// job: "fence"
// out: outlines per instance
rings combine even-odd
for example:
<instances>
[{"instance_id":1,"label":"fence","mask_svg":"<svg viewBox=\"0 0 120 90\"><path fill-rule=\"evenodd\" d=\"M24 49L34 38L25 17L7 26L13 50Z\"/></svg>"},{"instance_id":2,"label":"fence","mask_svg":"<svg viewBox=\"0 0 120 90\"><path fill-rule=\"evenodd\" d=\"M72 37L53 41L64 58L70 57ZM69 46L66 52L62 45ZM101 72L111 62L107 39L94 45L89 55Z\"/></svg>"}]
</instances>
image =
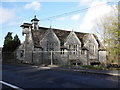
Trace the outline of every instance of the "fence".
<instances>
[{"instance_id":1,"label":"fence","mask_svg":"<svg viewBox=\"0 0 120 90\"><path fill-rule=\"evenodd\" d=\"M65 51L67 52L63 51L65 52L61 51L23 51L25 52L21 52L17 54L17 59L18 59L26 63L42 64L52 64L50 65L57 64L76 64L87 63L87 55L81 55L80 53L73 51ZM22 56L19 56L20 55Z\"/></svg>"},{"instance_id":2,"label":"fence","mask_svg":"<svg viewBox=\"0 0 120 90\"><path fill-rule=\"evenodd\" d=\"M60 64L58 65L69 64L75 64L73 65L86 64L87 66L88 62L89 64L87 54L82 54L78 52L72 51L22 51L24 50L20 51L22 50L15 52L2 52L2 56L3 62L8 62L12 63L21 62L27 63L38 64L45 64L49 65L52 64L50 65L56 64L54 65Z\"/></svg>"}]
</instances>

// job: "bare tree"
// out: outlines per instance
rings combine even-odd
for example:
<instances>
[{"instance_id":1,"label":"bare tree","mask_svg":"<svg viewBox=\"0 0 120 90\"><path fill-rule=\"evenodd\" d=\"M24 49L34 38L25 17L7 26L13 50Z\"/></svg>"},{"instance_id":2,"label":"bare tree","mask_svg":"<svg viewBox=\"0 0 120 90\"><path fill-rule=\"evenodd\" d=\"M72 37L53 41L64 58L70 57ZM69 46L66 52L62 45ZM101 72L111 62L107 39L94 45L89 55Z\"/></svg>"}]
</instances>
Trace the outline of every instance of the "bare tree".
<instances>
[{"instance_id":1,"label":"bare tree","mask_svg":"<svg viewBox=\"0 0 120 90\"><path fill-rule=\"evenodd\" d=\"M118 47L119 47L118 37L120 33L119 34L118 25L118 13L117 15L118 11L118 7L117 6L113 6L110 13L109 13L105 15L100 18L98 18L95 20L94 29L96 34L99 35L103 42L103 43L106 47L107 52L107 56L108 62L113 63L118 63L118 54L120 50Z\"/></svg>"}]
</instances>

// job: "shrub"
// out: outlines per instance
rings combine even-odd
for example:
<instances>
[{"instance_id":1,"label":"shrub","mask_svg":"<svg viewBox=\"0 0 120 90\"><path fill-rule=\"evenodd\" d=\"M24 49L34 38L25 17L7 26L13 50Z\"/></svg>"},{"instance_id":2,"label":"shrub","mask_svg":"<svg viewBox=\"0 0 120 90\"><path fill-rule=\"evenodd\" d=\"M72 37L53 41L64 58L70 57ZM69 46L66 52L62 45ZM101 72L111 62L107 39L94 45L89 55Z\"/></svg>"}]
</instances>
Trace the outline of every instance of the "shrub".
<instances>
[{"instance_id":1,"label":"shrub","mask_svg":"<svg viewBox=\"0 0 120 90\"><path fill-rule=\"evenodd\" d=\"M82 65L82 67L88 69L92 69L103 70L104 68L105 67L98 66L86 65Z\"/></svg>"}]
</instances>

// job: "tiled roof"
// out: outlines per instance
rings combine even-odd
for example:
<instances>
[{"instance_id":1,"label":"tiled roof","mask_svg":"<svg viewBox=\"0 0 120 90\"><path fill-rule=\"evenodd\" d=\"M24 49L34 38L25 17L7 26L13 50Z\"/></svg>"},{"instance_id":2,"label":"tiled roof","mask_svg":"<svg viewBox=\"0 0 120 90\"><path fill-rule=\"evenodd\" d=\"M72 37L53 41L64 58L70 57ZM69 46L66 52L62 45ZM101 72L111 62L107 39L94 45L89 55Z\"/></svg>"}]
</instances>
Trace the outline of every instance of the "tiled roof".
<instances>
[{"instance_id":1,"label":"tiled roof","mask_svg":"<svg viewBox=\"0 0 120 90\"><path fill-rule=\"evenodd\" d=\"M34 45L36 47L41 47L40 42L44 36L46 31L50 29L49 28L43 27L39 27L39 30L32 30L32 33ZM69 35L71 31L64 30L58 29L56 29L52 28L52 29L59 39L60 41L61 46L63 46L65 41L66 41L68 35ZM90 33L75 32L75 33L81 42L83 47L85 40L86 42L87 37ZM95 34L93 34L99 45L99 48L103 49L104 48L102 44L100 42L98 38ZM20 26L23 27L23 26L26 27L31 27L32 25L33 24L25 23L22 25Z\"/></svg>"},{"instance_id":2,"label":"tiled roof","mask_svg":"<svg viewBox=\"0 0 120 90\"><path fill-rule=\"evenodd\" d=\"M35 47L36 47L40 46L40 42L44 36L46 31L50 28L40 27L39 26L39 30L34 30L32 31L33 39ZM58 29L52 29L59 39L61 43L61 45L62 47L65 41L66 41L67 37L70 33L71 31L62 30ZM82 43L83 45L83 36L87 34L89 33L87 33L75 32L75 33L78 37L79 39Z\"/></svg>"},{"instance_id":3,"label":"tiled roof","mask_svg":"<svg viewBox=\"0 0 120 90\"><path fill-rule=\"evenodd\" d=\"M31 27L33 25L29 23L24 23L19 27Z\"/></svg>"}]
</instances>

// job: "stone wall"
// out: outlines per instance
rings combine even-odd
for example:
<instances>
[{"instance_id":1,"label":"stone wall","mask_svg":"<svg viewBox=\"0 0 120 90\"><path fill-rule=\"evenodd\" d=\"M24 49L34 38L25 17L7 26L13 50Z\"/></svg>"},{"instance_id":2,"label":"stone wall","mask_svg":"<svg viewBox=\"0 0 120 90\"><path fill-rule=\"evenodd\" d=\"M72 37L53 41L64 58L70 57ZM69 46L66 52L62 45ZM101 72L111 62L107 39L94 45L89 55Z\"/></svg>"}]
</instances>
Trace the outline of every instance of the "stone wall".
<instances>
[{"instance_id":1,"label":"stone wall","mask_svg":"<svg viewBox=\"0 0 120 90\"><path fill-rule=\"evenodd\" d=\"M37 50L35 50L35 41L33 41L33 35L31 31L31 29L29 26L28 30L29 31L25 33L26 35L26 37L23 49L25 50L24 58L20 58L25 60L22 60L27 63L42 64L51 64L51 59L54 65L55 64L60 64L60 65L64 64L68 64L70 60L77 60L79 64L80 63L84 65L90 64L91 61L89 60L98 60L98 43L95 38L92 34L89 34L84 43L84 47L89 51L85 51L85 54L81 54L82 50L81 42L79 38L77 36L73 31L71 32L70 33L64 41L63 47L69 52L63 55L61 55L59 51L60 51L61 46L60 45L60 41L56 34L54 32L51 28L45 32L44 36L39 41L39 45L41 49ZM103 56L100 55L102 55L101 53L103 52L99 52L100 56L99 56L100 61L105 60L105 55ZM57 52L52 52L51 54L51 50ZM74 52L70 53L72 52L70 51L75 51L75 54ZM70 48L71 47L73 48ZM44 52L41 52L42 51ZM103 58L104 57L104 60Z\"/></svg>"},{"instance_id":2,"label":"stone wall","mask_svg":"<svg viewBox=\"0 0 120 90\"><path fill-rule=\"evenodd\" d=\"M43 53L39 51L33 51L33 63L36 64L43 64L43 59L42 56L43 58Z\"/></svg>"},{"instance_id":3,"label":"stone wall","mask_svg":"<svg viewBox=\"0 0 120 90\"><path fill-rule=\"evenodd\" d=\"M88 57L90 61L91 59L91 62L97 60L98 60L98 44L95 38L92 34L89 34L84 44L84 46L88 51Z\"/></svg>"},{"instance_id":4,"label":"stone wall","mask_svg":"<svg viewBox=\"0 0 120 90\"><path fill-rule=\"evenodd\" d=\"M41 41L41 45L44 51L50 51L51 49L55 51L59 51L60 49L60 42L58 38L54 32L50 29L51 30L48 30L45 34L45 35Z\"/></svg>"}]
</instances>

